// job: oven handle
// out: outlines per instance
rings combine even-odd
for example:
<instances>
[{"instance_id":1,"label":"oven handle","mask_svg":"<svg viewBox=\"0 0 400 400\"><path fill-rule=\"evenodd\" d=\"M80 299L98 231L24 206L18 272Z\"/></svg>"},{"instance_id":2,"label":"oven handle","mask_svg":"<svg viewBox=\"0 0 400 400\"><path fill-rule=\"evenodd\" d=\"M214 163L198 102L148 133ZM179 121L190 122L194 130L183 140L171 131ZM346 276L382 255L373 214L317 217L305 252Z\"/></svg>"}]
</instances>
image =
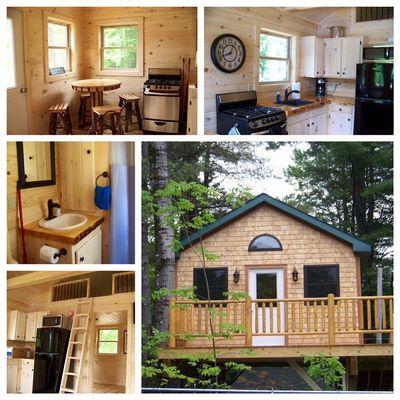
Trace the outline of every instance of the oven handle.
<instances>
[{"instance_id":1,"label":"oven handle","mask_svg":"<svg viewBox=\"0 0 400 400\"><path fill-rule=\"evenodd\" d=\"M179 92L172 92L174 93L168 92L159 92L147 91L143 91L144 95L149 96L157 96L174 97L180 97L180 96Z\"/></svg>"},{"instance_id":2,"label":"oven handle","mask_svg":"<svg viewBox=\"0 0 400 400\"><path fill-rule=\"evenodd\" d=\"M158 121L154 121L154 124L158 126L162 126L166 125L166 122Z\"/></svg>"}]
</instances>

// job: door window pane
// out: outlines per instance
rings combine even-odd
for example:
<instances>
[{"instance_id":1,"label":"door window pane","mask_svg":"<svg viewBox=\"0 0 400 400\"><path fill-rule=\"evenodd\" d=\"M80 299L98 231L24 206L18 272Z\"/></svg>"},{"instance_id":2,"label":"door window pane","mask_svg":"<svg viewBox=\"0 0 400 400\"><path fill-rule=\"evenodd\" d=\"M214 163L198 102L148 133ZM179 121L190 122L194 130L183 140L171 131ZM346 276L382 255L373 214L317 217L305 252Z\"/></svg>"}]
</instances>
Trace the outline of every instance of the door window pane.
<instances>
[{"instance_id":1,"label":"door window pane","mask_svg":"<svg viewBox=\"0 0 400 400\"><path fill-rule=\"evenodd\" d=\"M98 354L118 354L119 329L100 329L98 333Z\"/></svg>"},{"instance_id":2,"label":"door window pane","mask_svg":"<svg viewBox=\"0 0 400 400\"><path fill-rule=\"evenodd\" d=\"M257 273L256 276L257 299L277 299L277 275L269 273Z\"/></svg>"},{"instance_id":3,"label":"door window pane","mask_svg":"<svg viewBox=\"0 0 400 400\"><path fill-rule=\"evenodd\" d=\"M7 18L7 37L6 48L7 56L6 60L7 78L7 88L11 88L16 87L15 61L14 39L13 28L13 22L11 18Z\"/></svg>"}]
</instances>

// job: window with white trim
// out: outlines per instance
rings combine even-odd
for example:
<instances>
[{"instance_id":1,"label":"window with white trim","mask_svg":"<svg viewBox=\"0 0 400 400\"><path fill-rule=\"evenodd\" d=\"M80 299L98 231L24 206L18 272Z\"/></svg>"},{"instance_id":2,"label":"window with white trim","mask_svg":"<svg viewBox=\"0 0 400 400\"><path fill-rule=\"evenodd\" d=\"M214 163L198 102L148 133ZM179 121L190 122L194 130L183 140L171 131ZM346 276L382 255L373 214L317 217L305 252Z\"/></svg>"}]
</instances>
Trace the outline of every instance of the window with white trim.
<instances>
[{"instance_id":1,"label":"window with white trim","mask_svg":"<svg viewBox=\"0 0 400 400\"><path fill-rule=\"evenodd\" d=\"M49 20L47 26L48 30L47 34L48 60L48 68L64 68L65 72L72 72L71 57L71 28L70 24Z\"/></svg>"},{"instance_id":2,"label":"window with white trim","mask_svg":"<svg viewBox=\"0 0 400 400\"><path fill-rule=\"evenodd\" d=\"M97 353L100 354L110 355L114 355L119 353L119 328L102 328L98 330Z\"/></svg>"},{"instance_id":3,"label":"window with white trim","mask_svg":"<svg viewBox=\"0 0 400 400\"><path fill-rule=\"evenodd\" d=\"M291 67L291 37L268 32L261 30L259 40L259 84L283 83L287 83L291 81L290 73Z\"/></svg>"}]
</instances>

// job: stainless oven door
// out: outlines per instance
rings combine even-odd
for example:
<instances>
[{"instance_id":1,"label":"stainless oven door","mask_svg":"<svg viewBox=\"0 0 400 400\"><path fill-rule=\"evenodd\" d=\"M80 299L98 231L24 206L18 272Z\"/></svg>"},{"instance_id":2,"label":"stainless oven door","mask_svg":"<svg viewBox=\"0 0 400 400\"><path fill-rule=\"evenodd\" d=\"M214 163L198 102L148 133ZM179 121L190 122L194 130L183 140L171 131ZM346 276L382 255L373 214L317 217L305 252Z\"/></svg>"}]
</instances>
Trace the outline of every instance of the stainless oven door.
<instances>
[{"instance_id":1,"label":"stainless oven door","mask_svg":"<svg viewBox=\"0 0 400 400\"><path fill-rule=\"evenodd\" d=\"M147 119L143 119L142 124L144 132L145 131L159 133L165 133L178 134L179 132L179 123L176 121L151 120Z\"/></svg>"},{"instance_id":2,"label":"stainless oven door","mask_svg":"<svg viewBox=\"0 0 400 400\"><path fill-rule=\"evenodd\" d=\"M172 121L179 121L180 96L146 95L144 95L143 115L143 119L159 120Z\"/></svg>"}]
</instances>

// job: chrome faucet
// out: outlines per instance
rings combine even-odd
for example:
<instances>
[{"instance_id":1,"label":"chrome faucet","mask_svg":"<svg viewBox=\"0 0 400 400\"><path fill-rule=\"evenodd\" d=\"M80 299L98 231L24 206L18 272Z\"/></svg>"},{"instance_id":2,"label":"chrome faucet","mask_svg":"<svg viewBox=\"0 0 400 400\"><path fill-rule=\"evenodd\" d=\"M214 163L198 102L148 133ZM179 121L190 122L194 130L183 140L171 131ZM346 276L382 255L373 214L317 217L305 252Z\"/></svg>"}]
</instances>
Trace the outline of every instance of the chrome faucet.
<instances>
[{"instance_id":1,"label":"chrome faucet","mask_svg":"<svg viewBox=\"0 0 400 400\"><path fill-rule=\"evenodd\" d=\"M56 203L54 203L52 199L49 199L47 203L48 211L48 215L47 220L49 220L53 219L57 217L57 215L54 215L54 208L61 209L61 208L60 204Z\"/></svg>"},{"instance_id":2,"label":"chrome faucet","mask_svg":"<svg viewBox=\"0 0 400 400\"><path fill-rule=\"evenodd\" d=\"M298 90L292 90L290 91L288 90L292 88L290 87L289 87L285 89L284 96L285 101L287 101L288 100L290 95L293 93L300 93L300 91Z\"/></svg>"}]
</instances>

